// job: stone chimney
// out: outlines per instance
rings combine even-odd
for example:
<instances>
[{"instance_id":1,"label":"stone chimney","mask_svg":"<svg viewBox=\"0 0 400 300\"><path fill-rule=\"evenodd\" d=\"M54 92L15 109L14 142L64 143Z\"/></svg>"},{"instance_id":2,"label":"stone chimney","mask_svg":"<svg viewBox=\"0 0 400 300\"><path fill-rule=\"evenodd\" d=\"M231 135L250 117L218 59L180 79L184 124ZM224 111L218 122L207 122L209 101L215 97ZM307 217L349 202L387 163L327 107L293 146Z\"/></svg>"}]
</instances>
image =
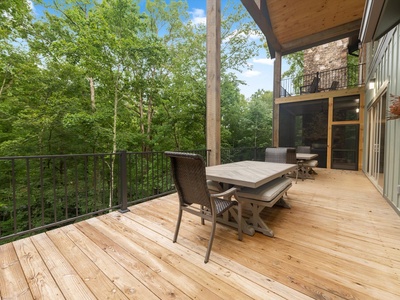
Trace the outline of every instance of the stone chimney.
<instances>
[{"instance_id":1,"label":"stone chimney","mask_svg":"<svg viewBox=\"0 0 400 300\"><path fill-rule=\"evenodd\" d=\"M304 77L308 79L306 80L312 81L312 79L317 72L321 73L321 72L347 67L347 56L348 38L343 39L332 42L308 49L304 51L304 75L310 74L310 76ZM336 80L339 81L345 78L336 78L334 72L329 78L329 82L320 82L323 88L328 88L332 81Z\"/></svg>"},{"instance_id":2,"label":"stone chimney","mask_svg":"<svg viewBox=\"0 0 400 300\"><path fill-rule=\"evenodd\" d=\"M304 51L304 74L314 73L319 72L326 70L330 70L345 67L347 66L347 53L348 39L346 38L319 46L308 49Z\"/></svg>"}]
</instances>

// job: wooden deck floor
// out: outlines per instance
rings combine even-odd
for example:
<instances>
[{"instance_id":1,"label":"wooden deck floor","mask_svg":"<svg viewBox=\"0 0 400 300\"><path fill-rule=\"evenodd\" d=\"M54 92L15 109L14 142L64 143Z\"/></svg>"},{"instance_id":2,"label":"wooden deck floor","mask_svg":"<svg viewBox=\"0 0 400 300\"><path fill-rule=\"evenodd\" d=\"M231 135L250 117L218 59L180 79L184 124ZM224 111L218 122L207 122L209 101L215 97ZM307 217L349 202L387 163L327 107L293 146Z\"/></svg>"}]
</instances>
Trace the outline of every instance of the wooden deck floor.
<instances>
[{"instance_id":1,"label":"wooden deck floor","mask_svg":"<svg viewBox=\"0 0 400 300\"><path fill-rule=\"evenodd\" d=\"M198 218L184 213L179 239L175 244L171 241L175 225L177 209L177 198L175 194L131 207L129 213L121 214L116 212L0 246L0 299L201 299L400 299L400 218L361 172L319 170L316 180L300 181L289 190L288 200L292 209L277 207L265 210L264 218L275 233L275 237L271 238L258 233L252 237L245 235L243 241L237 241L236 230L222 225L218 225L209 264L203 264L210 227L208 223L203 227Z\"/></svg>"}]
</instances>

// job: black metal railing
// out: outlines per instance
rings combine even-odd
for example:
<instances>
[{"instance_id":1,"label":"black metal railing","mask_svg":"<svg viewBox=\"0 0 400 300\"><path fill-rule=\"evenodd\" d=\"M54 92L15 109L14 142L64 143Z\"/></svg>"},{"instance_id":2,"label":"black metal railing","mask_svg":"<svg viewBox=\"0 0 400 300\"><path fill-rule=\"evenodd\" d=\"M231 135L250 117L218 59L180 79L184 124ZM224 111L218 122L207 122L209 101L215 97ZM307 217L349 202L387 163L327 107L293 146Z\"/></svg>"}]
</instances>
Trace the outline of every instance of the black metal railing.
<instances>
[{"instance_id":1,"label":"black metal railing","mask_svg":"<svg viewBox=\"0 0 400 300\"><path fill-rule=\"evenodd\" d=\"M0 243L14 239L20 236L43 231L51 227L59 226L96 215L118 209L126 212L129 205L149 200L175 191L170 171L170 161L165 157L164 152L131 152L121 151L116 153L63 155L14 157L0 157ZM188 152L201 154L208 162L208 150L192 150Z\"/></svg>"},{"instance_id":2,"label":"black metal railing","mask_svg":"<svg viewBox=\"0 0 400 300\"><path fill-rule=\"evenodd\" d=\"M346 67L307 74L292 78L286 78L281 80L281 84L280 97L286 97L304 94L329 91L334 90L350 88L359 86L365 84L364 76L365 72L364 70L365 64L358 65L350 65Z\"/></svg>"},{"instance_id":3,"label":"black metal railing","mask_svg":"<svg viewBox=\"0 0 400 300\"><path fill-rule=\"evenodd\" d=\"M27 235L44 231L50 228L65 225L73 222L118 209L122 212L128 211L128 206L150 200L176 191L171 174L170 160L161 152L134 152L120 151L116 153L30 156L20 157L0 157L0 244ZM221 149L221 163L225 163L246 160L264 160L265 147L250 147L246 148L229 148ZM184 151L202 155L208 166L209 156L209 149Z\"/></svg>"},{"instance_id":4,"label":"black metal railing","mask_svg":"<svg viewBox=\"0 0 400 300\"><path fill-rule=\"evenodd\" d=\"M260 161L264 161L265 159L265 147L244 147L242 148L229 148L221 149L221 163L223 164L233 162L248 160Z\"/></svg>"}]
</instances>

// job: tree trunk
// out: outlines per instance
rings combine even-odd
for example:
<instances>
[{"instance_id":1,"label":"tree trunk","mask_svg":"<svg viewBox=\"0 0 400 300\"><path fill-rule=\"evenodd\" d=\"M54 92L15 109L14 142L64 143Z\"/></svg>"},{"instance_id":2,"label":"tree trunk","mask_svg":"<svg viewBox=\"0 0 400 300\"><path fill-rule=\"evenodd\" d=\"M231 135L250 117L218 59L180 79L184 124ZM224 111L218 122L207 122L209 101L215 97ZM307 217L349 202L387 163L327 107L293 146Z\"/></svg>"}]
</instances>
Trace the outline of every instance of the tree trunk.
<instances>
[{"instance_id":1,"label":"tree trunk","mask_svg":"<svg viewBox=\"0 0 400 300\"><path fill-rule=\"evenodd\" d=\"M151 127L152 123L153 112L152 105L152 98L150 95L148 98L148 103L147 120L147 136L149 141L153 140L152 139L151 131L152 125ZM146 145L146 150L149 151L151 150L149 144Z\"/></svg>"},{"instance_id":2,"label":"tree trunk","mask_svg":"<svg viewBox=\"0 0 400 300\"><path fill-rule=\"evenodd\" d=\"M114 180L114 175L115 157L117 149L117 128L118 106L118 86L119 76L117 75L116 80L115 78L114 95L114 107L113 122L113 126L112 133L113 131L112 145L112 149L111 170L111 183L110 192L109 207L112 207L113 198ZM119 75L119 66L118 68L118 73Z\"/></svg>"},{"instance_id":3,"label":"tree trunk","mask_svg":"<svg viewBox=\"0 0 400 300\"><path fill-rule=\"evenodd\" d=\"M140 129L141 134L144 135L145 131L144 124L144 106L143 102L144 102L143 98L143 94L141 92L140 94L139 105ZM146 143L142 142L142 151L145 152L146 150L145 144Z\"/></svg>"},{"instance_id":4,"label":"tree trunk","mask_svg":"<svg viewBox=\"0 0 400 300\"><path fill-rule=\"evenodd\" d=\"M96 110L95 95L94 81L92 77L90 77L88 78L90 85L90 91L91 105L92 111L95 111Z\"/></svg>"}]
</instances>

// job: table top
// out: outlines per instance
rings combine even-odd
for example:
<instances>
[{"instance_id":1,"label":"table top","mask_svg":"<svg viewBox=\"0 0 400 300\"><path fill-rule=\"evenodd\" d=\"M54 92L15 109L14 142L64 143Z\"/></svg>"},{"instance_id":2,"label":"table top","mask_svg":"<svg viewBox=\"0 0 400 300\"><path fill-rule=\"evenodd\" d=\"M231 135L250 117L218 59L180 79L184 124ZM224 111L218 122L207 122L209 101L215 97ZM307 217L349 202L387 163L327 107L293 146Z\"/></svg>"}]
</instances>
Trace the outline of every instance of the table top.
<instances>
[{"instance_id":1,"label":"table top","mask_svg":"<svg viewBox=\"0 0 400 300\"><path fill-rule=\"evenodd\" d=\"M318 154L302 153L296 153L296 159L301 160L310 160L315 158L319 155Z\"/></svg>"},{"instance_id":2,"label":"table top","mask_svg":"<svg viewBox=\"0 0 400 300\"><path fill-rule=\"evenodd\" d=\"M293 164L273 163L269 162L251 161L242 161L238 162L206 167L206 175L207 179L219 182L231 184L246 187L256 188L274 179L282 176L297 169L297 165Z\"/></svg>"}]
</instances>

